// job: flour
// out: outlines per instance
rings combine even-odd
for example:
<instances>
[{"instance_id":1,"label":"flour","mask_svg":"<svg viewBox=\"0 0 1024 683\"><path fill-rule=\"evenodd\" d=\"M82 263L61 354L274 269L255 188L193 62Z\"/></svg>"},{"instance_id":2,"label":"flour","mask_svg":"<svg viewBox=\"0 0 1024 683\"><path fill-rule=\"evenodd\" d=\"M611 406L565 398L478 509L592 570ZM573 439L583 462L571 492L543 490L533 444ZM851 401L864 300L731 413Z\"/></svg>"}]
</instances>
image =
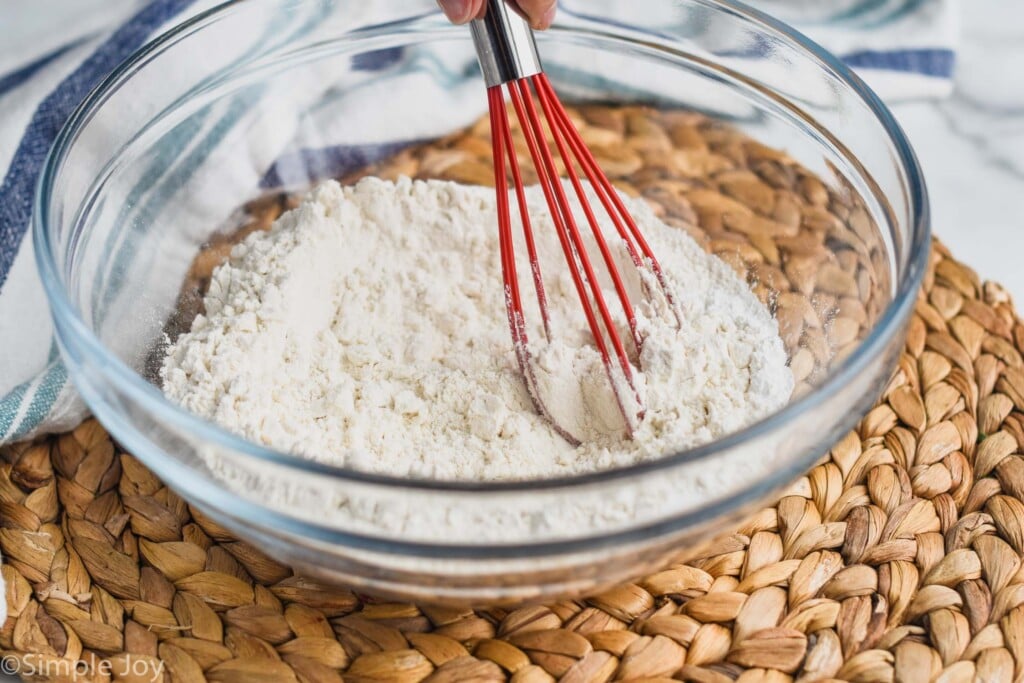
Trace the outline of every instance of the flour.
<instances>
[{"instance_id":1,"label":"flour","mask_svg":"<svg viewBox=\"0 0 1024 683\"><path fill-rule=\"evenodd\" d=\"M251 234L213 274L203 314L169 349L161 373L165 394L186 408L256 442L322 462L392 475L468 480L494 480L561 476L639 462L703 443L740 428L782 406L794 385L774 319L723 261L702 251L683 231L662 224L643 201L624 199L659 259L683 321L681 328L662 296L643 297L639 275L619 241L611 245L636 307L642 348L638 359L611 283L602 283L634 362L635 383L646 411L631 440L583 314L540 189L526 191L551 312L552 342L545 341L523 244L516 244L527 325L540 400L555 421L582 443L570 445L536 409L512 353L502 285L493 190L444 182L364 180L352 188L329 182L314 190L298 208L283 215L270 231Z\"/></svg>"}]
</instances>

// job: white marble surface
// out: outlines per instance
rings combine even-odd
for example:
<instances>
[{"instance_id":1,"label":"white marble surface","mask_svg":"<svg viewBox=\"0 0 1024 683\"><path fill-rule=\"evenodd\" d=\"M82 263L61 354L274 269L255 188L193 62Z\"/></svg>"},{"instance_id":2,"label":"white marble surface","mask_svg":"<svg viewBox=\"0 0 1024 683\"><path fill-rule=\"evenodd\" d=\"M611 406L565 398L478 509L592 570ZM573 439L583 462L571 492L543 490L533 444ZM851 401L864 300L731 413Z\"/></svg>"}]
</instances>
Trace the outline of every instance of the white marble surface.
<instances>
[{"instance_id":1,"label":"white marble surface","mask_svg":"<svg viewBox=\"0 0 1024 683\"><path fill-rule=\"evenodd\" d=\"M1009 289L1018 304L1024 304L1024 198L1024 3L1019 0L966 0L962 3L963 43L958 57L954 95L946 101L899 104L892 108L919 156L930 192L934 233L948 245L957 258L974 268L984 278L999 281Z\"/></svg>"}]
</instances>

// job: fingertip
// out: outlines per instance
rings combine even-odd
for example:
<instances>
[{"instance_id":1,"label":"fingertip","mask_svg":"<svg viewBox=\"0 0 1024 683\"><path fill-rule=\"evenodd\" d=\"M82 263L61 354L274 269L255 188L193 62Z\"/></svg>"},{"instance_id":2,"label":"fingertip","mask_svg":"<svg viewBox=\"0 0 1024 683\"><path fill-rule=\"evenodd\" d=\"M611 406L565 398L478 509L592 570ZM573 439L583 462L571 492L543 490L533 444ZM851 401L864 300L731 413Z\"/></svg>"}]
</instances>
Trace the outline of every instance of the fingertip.
<instances>
[{"instance_id":1,"label":"fingertip","mask_svg":"<svg viewBox=\"0 0 1024 683\"><path fill-rule=\"evenodd\" d=\"M538 23L537 28L541 30L547 29L553 24L557 10L557 6L553 3L542 15Z\"/></svg>"},{"instance_id":2,"label":"fingertip","mask_svg":"<svg viewBox=\"0 0 1024 683\"><path fill-rule=\"evenodd\" d=\"M551 26L556 14L557 4L557 0L517 0L516 4L521 15L527 19L532 29L537 30L542 30Z\"/></svg>"},{"instance_id":3,"label":"fingertip","mask_svg":"<svg viewBox=\"0 0 1024 683\"><path fill-rule=\"evenodd\" d=\"M448 20L455 24L465 24L473 18L474 4L473 0L438 0L438 3Z\"/></svg>"}]
</instances>

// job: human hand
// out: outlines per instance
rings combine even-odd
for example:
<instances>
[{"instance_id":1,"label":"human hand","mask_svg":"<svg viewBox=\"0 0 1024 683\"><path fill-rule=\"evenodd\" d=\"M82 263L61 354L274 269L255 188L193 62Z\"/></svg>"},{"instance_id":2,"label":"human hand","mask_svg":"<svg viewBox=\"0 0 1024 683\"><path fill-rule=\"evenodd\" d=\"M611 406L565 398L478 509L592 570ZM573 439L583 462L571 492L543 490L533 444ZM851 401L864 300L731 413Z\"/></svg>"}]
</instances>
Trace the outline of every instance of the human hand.
<instances>
[{"instance_id":1,"label":"human hand","mask_svg":"<svg viewBox=\"0 0 1024 683\"><path fill-rule=\"evenodd\" d=\"M513 2L527 17L533 29L547 29L553 21L556 11L557 0L507 0ZM450 21L456 24L462 24L474 19L480 18L485 14L487 0L438 0L439 4Z\"/></svg>"}]
</instances>

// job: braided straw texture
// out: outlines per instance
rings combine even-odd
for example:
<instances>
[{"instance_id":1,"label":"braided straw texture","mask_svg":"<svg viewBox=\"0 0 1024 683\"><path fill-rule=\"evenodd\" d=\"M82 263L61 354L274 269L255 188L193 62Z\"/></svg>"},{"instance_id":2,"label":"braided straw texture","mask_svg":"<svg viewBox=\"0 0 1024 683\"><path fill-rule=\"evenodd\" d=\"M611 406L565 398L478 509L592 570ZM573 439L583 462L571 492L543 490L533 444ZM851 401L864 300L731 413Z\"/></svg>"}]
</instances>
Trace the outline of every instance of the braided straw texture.
<instances>
[{"instance_id":1,"label":"braided straw texture","mask_svg":"<svg viewBox=\"0 0 1024 683\"><path fill-rule=\"evenodd\" d=\"M902 357L881 399L859 425L773 507L765 509L698 557L589 598L515 609L459 609L382 602L304 579L220 528L173 493L91 419L69 433L0 449L0 547L10 616L0 629L0 654L40 680L292 681L468 681L565 682L686 680L711 683L734 681L1024 681L1024 369L1024 330L1004 289L980 279L936 243ZM53 665L60 660L80 662L74 670Z\"/></svg>"}]
</instances>

